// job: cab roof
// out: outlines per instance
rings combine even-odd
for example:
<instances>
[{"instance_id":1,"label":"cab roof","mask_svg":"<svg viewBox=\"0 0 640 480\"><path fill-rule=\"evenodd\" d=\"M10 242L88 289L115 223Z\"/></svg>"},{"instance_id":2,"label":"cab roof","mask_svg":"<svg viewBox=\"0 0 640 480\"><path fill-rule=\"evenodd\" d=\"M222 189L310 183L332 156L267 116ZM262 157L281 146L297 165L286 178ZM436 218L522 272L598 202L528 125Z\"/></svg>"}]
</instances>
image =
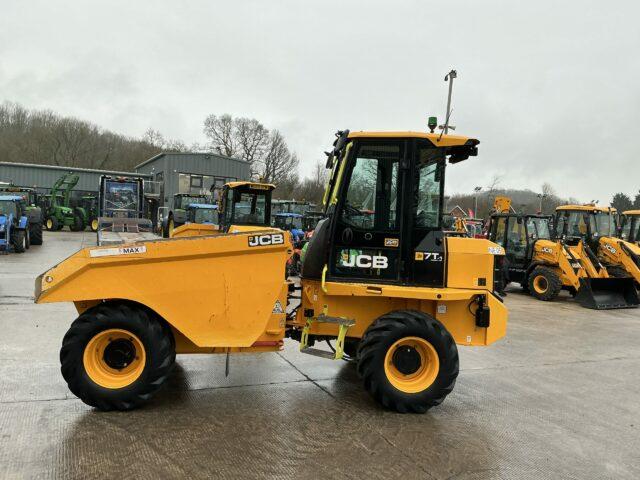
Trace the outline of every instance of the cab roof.
<instances>
[{"instance_id":1,"label":"cab roof","mask_svg":"<svg viewBox=\"0 0 640 480\"><path fill-rule=\"evenodd\" d=\"M199 209L216 209L219 207L216 205L212 204L192 203L187 206L189 207Z\"/></svg>"},{"instance_id":2,"label":"cab roof","mask_svg":"<svg viewBox=\"0 0 640 480\"><path fill-rule=\"evenodd\" d=\"M476 145L480 143L477 139L459 135L442 135L439 133L435 133L412 131L351 131L347 138L421 138L430 140L435 145L440 147L469 145Z\"/></svg>"},{"instance_id":3,"label":"cab roof","mask_svg":"<svg viewBox=\"0 0 640 480\"><path fill-rule=\"evenodd\" d=\"M603 207L591 204L585 205L568 205L558 206L555 211L594 211L608 213L616 213L616 209L612 207Z\"/></svg>"},{"instance_id":4,"label":"cab roof","mask_svg":"<svg viewBox=\"0 0 640 480\"><path fill-rule=\"evenodd\" d=\"M273 190L277 187L272 184L263 183L246 181L236 181L234 182L229 182L224 185L232 189L238 188L244 186L255 189L260 190Z\"/></svg>"},{"instance_id":5,"label":"cab roof","mask_svg":"<svg viewBox=\"0 0 640 480\"><path fill-rule=\"evenodd\" d=\"M629 210L622 212L623 215L640 216L640 210L635 209L637 210Z\"/></svg>"},{"instance_id":6,"label":"cab roof","mask_svg":"<svg viewBox=\"0 0 640 480\"><path fill-rule=\"evenodd\" d=\"M290 212L280 212L275 215L275 216L286 217L298 218L302 218L304 216L301 214Z\"/></svg>"},{"instance_id":7,"label":"cab roof","mask_svg":"<svg viewBox=\"0 0 640 480\"><path fill-rule=\"evenodd\" d=\"M0 195L0 201L21 201L25 199L21 196L17 195Z\"/></svg>"}]
</instances>

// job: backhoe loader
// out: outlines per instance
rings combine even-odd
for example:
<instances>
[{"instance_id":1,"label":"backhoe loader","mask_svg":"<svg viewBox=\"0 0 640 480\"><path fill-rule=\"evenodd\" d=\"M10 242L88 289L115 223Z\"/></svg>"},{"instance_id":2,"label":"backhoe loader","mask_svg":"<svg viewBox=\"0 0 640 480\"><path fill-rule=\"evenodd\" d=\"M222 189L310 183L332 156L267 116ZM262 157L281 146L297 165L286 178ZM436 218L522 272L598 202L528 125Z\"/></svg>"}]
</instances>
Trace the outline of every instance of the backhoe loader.
<instances>
[{"instance_id":1,"label":"backhoe loader","mask_svg":"<svg viewBox=\"0 0 640 480\"><path fill-rule=\"evenodd\" d=\"M251 201L241 225L234 220L229 232L213 236L161 239L108 248L84 248L36 278L35 303L73 302L79 314L64 337L60 354L62 373L71 391L87 404L102 410L128 410L144 404L167 380L177 353L278 352L286 337L298 341L302 352L338 360L351 355L366 389L383 407L401 412L422 412L441 403L453 388L460 368L456 344L482 346L495 342L506 334L507 309L494 292L504 249L488 240L445 236L441 225L446 166L477 155L478 141L464 136L416 132L357 132L339 131L326 165L331 171L323 202L326 218L319 222L303 262L299 305L288 305L290 284L284 277L286 263L293 251L289 236L279 229L258 228L270 211L267 203L260 219L256 219L258 200ZM335 341L334 352L317 348L318 341ZM373 197L373 207L362 202Z\"/></svg>"},{"instance_id":2,"label":"backhoe loader","mask_svg":"<svg viewBox=\"0 0 640 480\"><path fill-rule=\"evenodd\" d=\"M626 241L640 246L640 210L629 210L623 212L620 217L620 221L619 238Z\"/></svg>"},{"instance_id":3,"label":"backhoe loader","mask_svg":"<svg viewBox=\"0 0 640 480\"><path fill-rule=\"evenodd\" d=\"M551 216L539 215L522 215L514 213L496 213L491 216L490 239L505 248L508 280L520 283L523 289L539 300L548 301L555 299L562 289L568 290L582 307L596 309L611 309L637 307L640 302L632 281L622 278L611 278L607 271L586 243L580 238L553 239L549 227Z\"/></svg>"},{"instance_id":4,"label":"backhoe loader","mask_svg":"<svg viewBox=\"0 0 640 480\"><path fill-rule=\"evenodd\" d=\"M640 286L640 245L615 237L618 233L616 209L611 207L599 207L593 203L585 205L568 205L556 207L555 226L556 236L563 238L581 238L596 253L598 258L607 270L609 276L634 279L636 287Z\"/></svg>"},{"instance_id":5,"label":"backhoe loader","mask_svg":"<svg viewBox=\"0 0 640 480\"><path fill-rule=\"evenodd\" d=\"M261 230L269 227L271 223L271 195L276 186L271 184L244 181L238 181L225 184L222 189L218 203L218 224L211 224L187 223L175 228L171 234L171 238L177 238L207 235L215 235L219 233L234 233L242 231Z\"/></svg>"}]
</instances>

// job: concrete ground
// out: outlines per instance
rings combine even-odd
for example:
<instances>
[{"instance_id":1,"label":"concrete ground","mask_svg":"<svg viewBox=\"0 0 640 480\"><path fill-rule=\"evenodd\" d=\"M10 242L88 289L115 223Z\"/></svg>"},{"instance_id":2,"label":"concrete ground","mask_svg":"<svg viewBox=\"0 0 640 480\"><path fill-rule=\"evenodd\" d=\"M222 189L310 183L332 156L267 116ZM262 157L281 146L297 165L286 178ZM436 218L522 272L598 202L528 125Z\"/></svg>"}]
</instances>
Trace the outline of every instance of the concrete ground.
<instances>
[{"instance_id":1,"label":"concrete ground","mask_svg":"<svg viewBox=\"0 0 640 480\"><path fill-rule=\"evenodd\" d=\"M91 409L69 393L59 371L58 353L62 337L76 314L71 304L33 305L34 276L83 246L94 244L94 233L46 232L44 245L21 254L0 257L0 478L298 478L459 478L577 478L640 479L640 310L592 311L574 305L568 296L551 303L539 302L513 289L506 300L511 313L507 338L488 348L460 347L461 371L454 391L443 404L422 415L403 415L382 410L363 391L353 365L300 354L292 341L281 354L232 356L230 377L224 377L224 358L216 356L179 356L177 368L168 386L148 407L128 413L102 413Z\"/></svg>"}]
</instances>

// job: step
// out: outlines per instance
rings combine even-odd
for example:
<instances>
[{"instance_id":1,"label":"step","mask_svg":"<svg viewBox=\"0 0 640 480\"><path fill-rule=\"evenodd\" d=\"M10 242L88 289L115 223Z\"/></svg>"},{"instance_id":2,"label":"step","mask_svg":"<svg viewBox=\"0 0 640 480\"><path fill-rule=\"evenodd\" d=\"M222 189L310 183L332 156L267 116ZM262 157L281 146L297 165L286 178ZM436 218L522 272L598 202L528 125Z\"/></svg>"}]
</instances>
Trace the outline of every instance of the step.
<instances>
[{"instance_id":1,"label":"step","mask_svg":"<svg viewBox=\"0 0 640 480\"><path fill-rule=\"evenodd\" d=\"M323 358L330 359L335 359L335 353L330 351L327 351L311 347L307 347L300 350L303 353Z\"/></svg>"},{"instance_id":2,"label":"step","mask_svg":"<svg viewBox=\"0 0 640 480\"><path fill-rule=\"evenodd\" d=\"M328 323L340 325L344 325L350 327L354 325L356 320L339 317L334 317L328 316L324 314L320 314L314 321L318 323Z\"/></svg>"}]
</instances>

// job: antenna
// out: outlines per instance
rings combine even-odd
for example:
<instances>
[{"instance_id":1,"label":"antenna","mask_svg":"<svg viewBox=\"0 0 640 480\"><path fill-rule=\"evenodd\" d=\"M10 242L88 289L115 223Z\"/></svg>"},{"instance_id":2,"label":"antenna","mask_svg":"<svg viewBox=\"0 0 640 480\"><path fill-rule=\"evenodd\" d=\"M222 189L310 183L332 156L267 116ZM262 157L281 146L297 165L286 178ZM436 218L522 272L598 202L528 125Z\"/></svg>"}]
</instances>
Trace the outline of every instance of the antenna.
<instances>
[{"instance_id":1,"label":"antenna","mask_svg":"<svg viewBox=\"0 0 640 480\"><path fill-rule=\"evenodd\" d=\"M444 80L445 82L449 81L448 97L446 111L446 118L444 128L443 130L444 134L447 134L449 129L449 122L451 111L451 101L452 97L453 81L457 76L457 71L452 69L445 77Z\"/></svg>"}]
</instances>

